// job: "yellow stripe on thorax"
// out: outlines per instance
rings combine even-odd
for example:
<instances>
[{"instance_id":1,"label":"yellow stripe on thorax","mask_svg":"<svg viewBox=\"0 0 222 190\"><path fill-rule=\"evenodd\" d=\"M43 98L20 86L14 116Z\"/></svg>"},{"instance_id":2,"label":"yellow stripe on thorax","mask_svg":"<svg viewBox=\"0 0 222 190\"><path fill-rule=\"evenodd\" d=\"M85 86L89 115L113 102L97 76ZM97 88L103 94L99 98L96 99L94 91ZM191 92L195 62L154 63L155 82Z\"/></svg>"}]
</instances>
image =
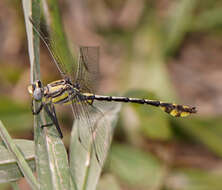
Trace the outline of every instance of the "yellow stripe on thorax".
<instances>
[{"instance_id":1,"label":"yellow stripe on thorax","mask_svg":"<svg viewBox=\"0 0 222 190\"><path fill-rule=\"evenodd\" d=\"M49 85L49 93L53 93L57 91L62 90L65 88L65 85L59 84L60 85L52 86Z\"/></svg>"},{"instance_id":2,"label":"yellow stripe on thorax","mask_svg":"<svg viewBox=\"0 0 222 190\"><path fill-rule=\"evenodd\" d=\"M67 91L65 91L65 92L58 96L54 98L52 98L52 103L56 103L63 99L67 98L69 95Z\"/></svg>"},{"instance_id":3,"label":"yellow stripe on thorax","mask_svg":"<svg viewBox=\"0 0 222 190\"><path fill-rule=\"evenodd\" d=\"M49 86L49 94L52 94L56 92L57 90L58 92L64 90L66 86L61 84L60 84L53 86L49 85L48 88ZM49 97L48 100L49 98L52 103L56 103L63 99L67 98L69 95L67 91L64 91L62 94L56 97ZM53 82L56 83L56 82L57 81Z\"/></svg>"}]
</instances>

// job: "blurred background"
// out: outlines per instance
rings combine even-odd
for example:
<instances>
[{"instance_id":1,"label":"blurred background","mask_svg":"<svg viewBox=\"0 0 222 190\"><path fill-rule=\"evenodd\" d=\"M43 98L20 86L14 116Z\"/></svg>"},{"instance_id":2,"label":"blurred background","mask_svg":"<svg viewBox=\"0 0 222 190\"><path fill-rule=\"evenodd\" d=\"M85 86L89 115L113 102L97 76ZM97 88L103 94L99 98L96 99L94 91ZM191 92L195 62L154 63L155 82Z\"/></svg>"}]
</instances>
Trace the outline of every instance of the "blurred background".
<instances>
[{"instance_id":1,"label":"blurred background","mask_svg":"<svg viewBox=\"0 0 222 190\"><path fill-rule=\"evenodd\" d=\"M184 119L171 117L159 110L148 106L128 105L123 105L106 165L97 189L127 190L222 190L222 184L222 54L222 1L218 0L115 0L72 0L59 0L59 6L66 34L73 45L100 46L100 70L102 77L97 91L102 93L163 100L197 107L198 111L196 115ZM31 111L31 99L27 91L27 87L30 82L30 73L27 41L21 2L16 1L0 0L0 118L14 138L33 139L33 117ZM61 78L45 47L41 43L41 76L44 84ZM68 147L72 121L71 109L60 105L57 109L61 126L65 136L64 142ZM10 189L6 184L0 189Z\"/></svg>"}]
</instances>

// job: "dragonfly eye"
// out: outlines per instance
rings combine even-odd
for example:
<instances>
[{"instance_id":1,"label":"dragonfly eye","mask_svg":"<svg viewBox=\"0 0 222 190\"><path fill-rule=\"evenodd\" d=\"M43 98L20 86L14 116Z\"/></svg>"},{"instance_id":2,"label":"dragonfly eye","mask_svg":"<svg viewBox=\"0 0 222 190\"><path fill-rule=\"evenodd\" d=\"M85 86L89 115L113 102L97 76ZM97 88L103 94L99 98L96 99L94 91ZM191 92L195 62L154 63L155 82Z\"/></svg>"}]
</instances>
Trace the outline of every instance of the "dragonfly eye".
<instances>
[{"instance_id":1,"label":"dragonfly eye","mask_svg":"<svg viewBox=\"0 0 222 190\"><path fill-rule=\"evenodd\" d=\"M37 80L36 82L28 86L28 91L32 96L35 100L40 101L42 98L43 94L43 90L41 81Z\"/></svg>"},{"instance_id":2,"label":"dragonfly eye","mask_svg":"<svg viewBox=\"0 0 222 190\"><path fill-rule=\"evenodd\" d=\"M42 92L41 88L38 87L34 89L33 94L33 98L38 101L40 101L42 98Z\"/></svg>"},{"instance_id":3,"label":"dragonfly eye","mask_svg":"<svg viewBox=\"0 0 222 190\"><path fill-rule=\"evenodd\" d=\"M43 95L42 90L42 84L40 80L37 80L32 86L33 98L38 101L40 101L41 100Z\"/></svg>"}]
</instances>

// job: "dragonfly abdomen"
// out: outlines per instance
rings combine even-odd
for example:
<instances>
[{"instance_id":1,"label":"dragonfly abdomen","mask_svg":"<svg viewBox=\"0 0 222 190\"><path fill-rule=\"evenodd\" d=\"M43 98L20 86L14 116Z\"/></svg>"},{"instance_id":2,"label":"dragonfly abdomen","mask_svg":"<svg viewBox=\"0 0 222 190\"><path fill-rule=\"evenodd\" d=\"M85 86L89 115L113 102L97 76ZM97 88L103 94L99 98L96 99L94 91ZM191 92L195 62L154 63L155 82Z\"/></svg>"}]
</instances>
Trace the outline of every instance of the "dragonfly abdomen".
<instances>
[{"instance_id":1,"label":"dragonfly abdomen","mask_svg":"<svg viewBox=\"0 0 222 190\"><path fill-rule=\"evenodd\" d=\"M161 102L157 100L151 100L145 99L135 98L125 97L109 96L98 95L94 95L94 99L101 101L111 101L120 102L129 103L127 102L131 103L144 104L152 105L153 106L158 106L156 107L160 106L160 104Z\"/></svg>"},{"instance_id":2,"label":"dragonfly abdomen","mask_svg":"<svg viewBox=\"0 0 222 190\"><path fill-rule=\"evenodd\" d=\"M195 107L192 107L181 105L169 103L161 102L160 104L160 108L167 113L168 113L173 116L176 117L185 117L193 113L196 113L197 111Z\"/></svg>"},{"instance_id":3,"label":"dragonfly abdomen","mask_svg":"<svg viewBox=\"0 0 222 190\"><path fill-rule=\"evenodd\" d=\"M145 104L157 107L159 107L164 111L169 114L175 117L185 117L191 114L191 113L195 113L197 112L195 108L196 107L192 107L180 105L169 103L162 102L157 100L153 100L136 98L124 97L109 96L97 95L92 95L88 98L92 100L94 99L100 101L111 101L128 103Z\"/></svg>"}]
</instances>

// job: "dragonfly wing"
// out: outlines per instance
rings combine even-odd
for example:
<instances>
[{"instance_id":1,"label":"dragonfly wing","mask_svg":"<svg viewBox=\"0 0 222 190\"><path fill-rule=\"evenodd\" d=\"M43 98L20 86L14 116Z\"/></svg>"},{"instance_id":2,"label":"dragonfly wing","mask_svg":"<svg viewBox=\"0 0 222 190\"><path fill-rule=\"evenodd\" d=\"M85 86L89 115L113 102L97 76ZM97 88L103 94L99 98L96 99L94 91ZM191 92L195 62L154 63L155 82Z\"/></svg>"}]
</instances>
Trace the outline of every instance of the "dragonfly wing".
<instances>
[{"instance_id":1,"label":"dragonfly wing","mask_svg":"<svg viewBox=\"0 0 222 190\"><path fill-rule=\"evenodd\" d=\"M99 72L99 47L85 47L81 46L79 52L78 64L75 81L73 81L79 88L81 92L94 92L98 86Z\"/></svg>"},{"instance_id":2,"label":"dragonfly wing","mask_svg":"<svg viewBox=\"0 0 222 190\"><path fill-rule=\"evenodd\" d=\"M107 120L105 115L102 110L98 108L93 105L91 105L86 101L82 101L78 96L75 101L72 101L72 108L75 119L75 123L78 128L78 137L80 142L86 150L87 151L89 152L90 158L95 157L101 166L103 164L107 154L111 141L112 134L112 130L111 123Z\"/></svg>"},{"instance_id":3,"label":"dragonfly wing","mask_svg":"<svg viewBox=\"0 0 222 190\"><path fill-rule=\"evenodd\" d=\"M64 35L62 35L58 36L56 33L51 30L50 30L48 26L42 23L41 24L41 29L39 28L37 23L35 23L30 17L29 19L34 29L47 48L51 56L59 71L63 78L68 78L66 77L72 78L70 77L74 78L73 76L75 72L75 64L73 64L74 60L74 59L71 53L67 48L65 52L64 49L64 42L66 42Z\"/></svg>"},{"instance_id":4,"label":"dragonfly wing","mask_svg":"<svg viewBox=\"0 0 222 190\"><path fill-rule=\"evenodd\" d=\"M69 49L67 41L64 34L60 34L60 35L53 31L45 24L41 23L43 29L39 29L37 22L36 24L30 17L30 21L34 29L37 33L47 48L52 58L63 78L68 78L81 89L82 92L93 92L98 85L99 73L99 47L80 47L79 52L78 64L73 64L75 63L75 59Z\"/></svg>"},{"instance_id":5,"label":"dragonfly wing","mask_svg":"<svg viewBox=\"0 0 222 190\"><path fill-rule=\"evenodd\" d=\"M79 99L80 98L75 97L75 100L71 100L72 103L71 106L74 117L74 122L77 123L78 128L77 131L78 135L78 139L83 146L86 150L88 149L91 143L92 134L91 130L92 131L88 114L85 109L83 104L82 103ZM80 126L83 128L81 131L79 126Z\"/></svg>"}]
</instances>

